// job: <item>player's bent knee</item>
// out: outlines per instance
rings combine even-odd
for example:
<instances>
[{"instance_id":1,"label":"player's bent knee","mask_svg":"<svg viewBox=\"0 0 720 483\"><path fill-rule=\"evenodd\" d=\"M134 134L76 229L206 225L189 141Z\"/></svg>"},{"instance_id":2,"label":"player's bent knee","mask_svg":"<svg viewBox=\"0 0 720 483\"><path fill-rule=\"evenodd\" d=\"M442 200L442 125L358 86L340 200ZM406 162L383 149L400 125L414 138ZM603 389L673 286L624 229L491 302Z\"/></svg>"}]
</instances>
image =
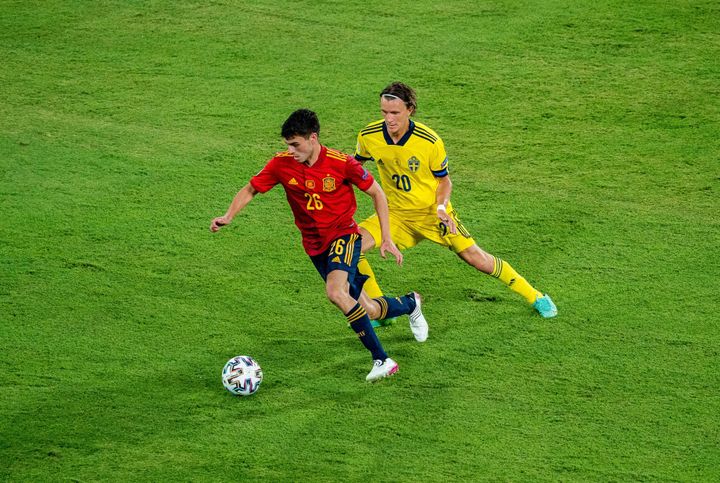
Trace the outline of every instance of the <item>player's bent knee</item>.
<instances>
[{"instance_id":1,"label":"player's bent knee","mask_svg":"<svg viewBox=\"0 0 720 483\"><path fill-rule=\"evenodd\" d=\"M343 301L348 295L343 287L339 287L328 285L326 288L326 294L329 300L334 304L338 306L342 305Z\"/></svg>"},{"instance_id":2,"label":"player's bent knee","mask_svg":"<svg viewBox=\"0 0 720 483\"><path fill-rule=\"evenodd\" d=\"M493 257L476 245L474 245L469 248L457 254L470 265L474 267L478 270L488 274L493 272L494 268L493 261Z\"/></svg>"}]
</instances>

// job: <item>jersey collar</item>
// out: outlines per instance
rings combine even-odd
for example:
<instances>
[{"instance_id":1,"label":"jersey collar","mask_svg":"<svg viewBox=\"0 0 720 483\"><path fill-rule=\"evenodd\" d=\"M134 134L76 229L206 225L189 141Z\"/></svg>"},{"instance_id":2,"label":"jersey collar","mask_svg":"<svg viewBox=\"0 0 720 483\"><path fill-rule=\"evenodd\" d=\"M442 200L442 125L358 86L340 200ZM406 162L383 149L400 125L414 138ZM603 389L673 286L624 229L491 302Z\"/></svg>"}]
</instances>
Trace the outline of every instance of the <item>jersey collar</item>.
<instances>
[{"instance_id":1,"label":"jersey collar","mask_svg":"<svg viewBox=\"0 0 720 483\"><path fill-rule=\"evenodd\" d=\"M385 140L388 145L393 145L404 146L412 134L415 127L415 123L411 120L409 120L409 127L407 131L397 143L394 142L390 136L385 121L382 125L382 130Z\"/></svg>"}]
</instances>

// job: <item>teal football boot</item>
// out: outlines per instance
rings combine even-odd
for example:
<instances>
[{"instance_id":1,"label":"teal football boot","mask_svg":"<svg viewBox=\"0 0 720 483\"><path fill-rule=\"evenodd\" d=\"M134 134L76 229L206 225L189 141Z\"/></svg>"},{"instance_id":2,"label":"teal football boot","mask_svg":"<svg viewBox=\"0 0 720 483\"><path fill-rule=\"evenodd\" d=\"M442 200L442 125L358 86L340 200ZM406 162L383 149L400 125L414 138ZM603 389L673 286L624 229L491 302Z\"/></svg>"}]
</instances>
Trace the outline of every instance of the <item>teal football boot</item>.
<instances>
[{"instance_id":1,"label":"teal football boot","mask_svg":"<svg viewBox=\"0 0 720 483\"><path fill-rule=\"evenodd\" d=\"M374 328L390 326L391 325L396 321L396 317L392 317L394 318L389 318L381 320L371 320L371 323Z\"/></svg>"},{"instance_id":2,"label":"teal football boot","mask_svg":"<svg viewBox=\"0 0 720 483\"><path fill-rule=\"evenodd\" d=\"M549 295L545 294L544 296L537 298L533 305L533 306L543 318L551 318L556 316L558 312L556 306L552 300Z\"/></svg>"}]
</instances>

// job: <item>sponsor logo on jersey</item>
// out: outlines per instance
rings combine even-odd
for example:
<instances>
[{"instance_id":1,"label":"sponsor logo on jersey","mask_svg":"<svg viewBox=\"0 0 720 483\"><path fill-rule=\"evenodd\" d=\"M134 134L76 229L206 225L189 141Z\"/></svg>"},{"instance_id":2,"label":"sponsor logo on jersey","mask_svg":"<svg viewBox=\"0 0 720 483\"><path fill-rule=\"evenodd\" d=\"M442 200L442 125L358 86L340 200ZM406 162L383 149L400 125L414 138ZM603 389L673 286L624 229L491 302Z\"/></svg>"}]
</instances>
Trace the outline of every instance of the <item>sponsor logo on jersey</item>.
<instances>
[{"instance_id":1,"label":"sponsor logo on jersey","mask_svg":"<svg viewBox=\"0 0 720 483\"><path fill-rule=\"evenodd\" d=\"M323 177L322 183L323 181L323 191L327 192L331 192L335 190L336 188L336 183L335 178L331 177L332 176L328 176L324 178Z\"/></svg>"},{"instance_id":2,"label":"sponsor logo on jersey","mask_svg":"<svg viewBox=\"0 0 720 483\"><path fill-rule=\"evenodd\" d=\"M295 178L294 177L290 179L288 184L291 185L297 185L299 184Z\"/></svg>"}]
</instances>

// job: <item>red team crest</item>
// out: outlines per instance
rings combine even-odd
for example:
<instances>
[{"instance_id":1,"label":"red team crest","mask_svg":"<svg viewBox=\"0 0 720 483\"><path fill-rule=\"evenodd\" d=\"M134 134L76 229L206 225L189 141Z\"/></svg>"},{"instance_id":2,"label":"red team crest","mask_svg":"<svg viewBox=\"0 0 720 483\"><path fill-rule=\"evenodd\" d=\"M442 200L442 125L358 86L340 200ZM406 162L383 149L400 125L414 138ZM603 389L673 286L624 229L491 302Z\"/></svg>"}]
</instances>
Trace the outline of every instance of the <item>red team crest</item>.
<instances>
[{"instance_id":1,"label":"red team crest","mask_svg":"<svg viewBox=\"0 0 720 483\"><path fill-rule=\"evenodd\" d=\"M327 177L323 178L323 191L327 192L331 192L335 190L336 189L335 178L331 177Z\"/></svg>"}]
</instances>

